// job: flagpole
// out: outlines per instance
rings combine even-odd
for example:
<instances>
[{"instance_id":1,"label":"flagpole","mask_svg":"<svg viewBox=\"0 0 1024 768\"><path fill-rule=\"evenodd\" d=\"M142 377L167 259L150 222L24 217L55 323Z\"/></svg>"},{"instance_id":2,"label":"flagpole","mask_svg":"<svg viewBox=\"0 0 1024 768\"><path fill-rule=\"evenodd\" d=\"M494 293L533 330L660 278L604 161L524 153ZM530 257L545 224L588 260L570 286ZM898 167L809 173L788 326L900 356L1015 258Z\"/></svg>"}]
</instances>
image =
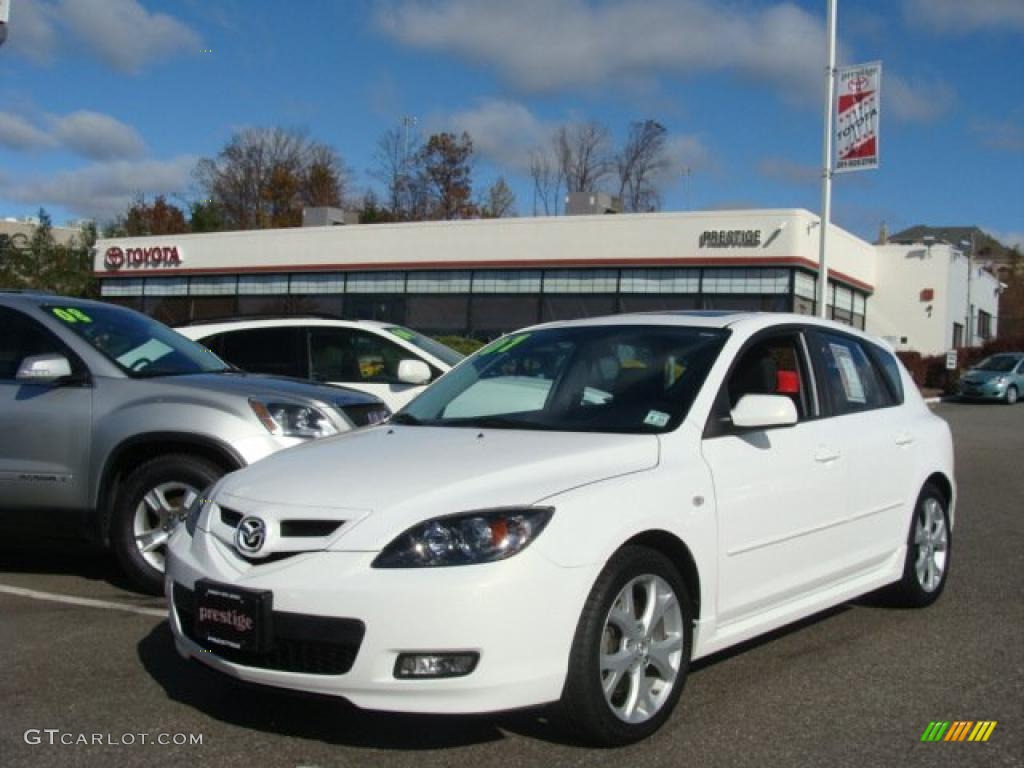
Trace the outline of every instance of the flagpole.
<instances>
[{"instance_id":1,"label":"flagpole","mask_svg":"<svg viewBox=\"0 0 1024 768\"><path fill-rule=\"evenodd\" d=\"M820 228L818 281L817 286L817 309L819 317L828 318L827 302L828 278L827 253L827 244L830 224L831 204L833 122L835 92L836 54L837 0L827 0L827 49L825 113L823 141L822 184L822 198Z\"/></svg>"}]
</instances>

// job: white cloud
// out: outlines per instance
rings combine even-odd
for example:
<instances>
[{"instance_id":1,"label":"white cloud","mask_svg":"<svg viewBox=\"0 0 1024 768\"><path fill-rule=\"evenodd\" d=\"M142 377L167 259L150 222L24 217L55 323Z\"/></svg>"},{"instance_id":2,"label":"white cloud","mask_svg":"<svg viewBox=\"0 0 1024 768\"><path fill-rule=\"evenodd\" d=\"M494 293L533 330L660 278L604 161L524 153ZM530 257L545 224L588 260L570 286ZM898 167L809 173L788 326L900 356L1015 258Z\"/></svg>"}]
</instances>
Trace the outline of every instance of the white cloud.
<instances>
[{"instance_id":1,"label":"white cloud","mask_svg":"<svg viewBox=\"0 0 1024 768\"><path fill-rule=\"evenodd\" d=\"M16 151L34 151L48 148L54 145L53 138L45 132L34 126L19 115L0 111L0 148Z\"/></svg>"},{"instance_id":2,"label":"white cloud","mask_svg":"<svg viewBox=\"0 0 1024 768\"><path fill-rule=\"evenodd\" d=\"M775 156L761 158L757 165L757 170L760 175L771 180L794 185L807 185L821 182L822 176L822 168L818 166L795 162L786 158Z\"/></svg>"},{"instance_id":3,"label":"white cloud","mask_svg":"<svg viewBox=\"0 0 1024 768\"><path fill-rule=\"evenodd\" d=\"M907 80L896 74L883 75L883 93L882 98L883 120L887 114L902 122L928 122L943 116L952 108L956 100L955 90L948 84L940 81Z\"/></svg>"},{"instance_id":4,"label":"white cloud","mask_svg":"<svg viewBox=\"0 0 1024 768\"><path fill-rule=\"evenodd\" d=\"M1013 118L1003 120L979 118L971 121L969 128L978 137L983 145L993 149L1019 153L1024 152L1024 124L1020 119L1024 114L1024 110L1017 109Z\"/></svg>"},{"instance_id":5,"label":"white cloud","mask_svg":"<svg viewBox=\"0 0 1024 768\"><path fill-rule=\"evenodd\" d=\"M905 0L904 13L907 23L912 26L922 25L934 32L959 36L985 29L997 31L1024 31L1024 4L1019 0Z\"/></svg>"},{"instance_id":6,"label":"white cloud","mask_svg":"<svg viewBox=\"0 0 1024 768\"><path fill-rule=\"evenodd\" d=\"M529 157L531 149L540 146L547 147L554 126L539 119L522 104L512 101L492 99L484 101L472 108L456 112L446 116L431 119L443 128L457 132L467 131L473 140L475 153L499 166L513 171L526 173L529 168Z\"/></svg>"},{"instance_id":7,"label":"white cloud","mask_svg":"<svg viewBox=\"0 0 1024 768\"><path fill-rule=\"evenodd\" d=\"M63 146L86 157L98 160L131 159L142 157L146 150L144 142L135 129L107 115L89 111L79 111L54 120L53 136Z\"/></svg>"},{"instance_id":8,"label":"white cloud","mask_svg":"<svg viewBox=\"0 0 1024 768\"><path fill-rule=\"evenodd\" d=\"M418 0L401 0L379 8L376 23L388 35L409 47L446 52L493 67L508 81L526 91L553 91L583 86L605 86L664 73L728 72L752 81L771 84L786 95L803 99L817 93L824 57L824 20L787 1L759 9L742 10L707 0L628 0L591 6L582 0L520 0L511 4L482 0L444 0L428 3Z\"/></svg>"},{"instance_id":9,"label":"white cloud","mask_svg":"<svg viewBox=\"0 0 1024 768\"><path fill-rule=\"evenodd\" d=\"M81 42L87 50L116 70L135 74L151 62L184 51L198 51L201 43L198 34L182 22L166 14L149 12L136 0L60 0L56 2L30 1L15 3L12 9L9 36L11 49L42 65L53 60L60 46L61 39L69 35Z\"/></svg>"},{"instance_id":10,"label":"white cloud","mask_svg":"<svg viewBox=\"0 0 1024 768\"><path fill-rule=\"evenodd\" d=\"M171 195L185 191L188 187L197 158L193 156L181 156L170 160L119 161L95 164L50 176L15 180L8 177L0 178L0 197L26 205L48 207L61 206L78 215L104 220L123 212L137 195L143 194L149 197L161 194Z\"/></svg>"}]
</instances>

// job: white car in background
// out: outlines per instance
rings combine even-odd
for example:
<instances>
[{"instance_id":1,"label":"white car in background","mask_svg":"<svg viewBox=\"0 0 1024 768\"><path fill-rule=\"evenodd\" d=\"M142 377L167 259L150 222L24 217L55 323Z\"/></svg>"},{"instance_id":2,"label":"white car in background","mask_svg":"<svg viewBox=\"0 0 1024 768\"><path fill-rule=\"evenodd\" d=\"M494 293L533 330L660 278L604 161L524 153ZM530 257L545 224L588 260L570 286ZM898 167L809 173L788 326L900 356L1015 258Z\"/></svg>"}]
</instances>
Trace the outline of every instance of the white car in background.
<instances>
[{"instance_id":1,"label":"white car in background","mask_svg":"<svg viewBox=\"0 0 1024 768\"><path fill-rule=\"evenodd\" d=\"M176 328L178 332L204 345L223 359L248 372L290 376L346 386L378 397L393 411L399 410L423 390L425 386L462 360L464 356L441 343L411 329L393 324L374 321L298 317L241 319L222 322L197 323Z\"/></svg>"},{"instance_id":2,"label":"white car in background","mask_svg":"<svg viewBox=\"0 0 1024 768\"><path fill-rule=\"evenodd\" d=\"M614 746L647 737L665 722L678 701L690 662L882 587L903 605L923 607L938 599L949 575L955 493L952 441L947 424L931 412L889 346L849 327L800 315L665 313L592 319L533 327L489 344L423 393L388 424L299 446L232 474L204 492L170 542L166 588L175 643L180 653L246 682L343 696L362 708L426 713L476 713L558 702L569 721L593 742Z\"/></svg>"}]
</instances>

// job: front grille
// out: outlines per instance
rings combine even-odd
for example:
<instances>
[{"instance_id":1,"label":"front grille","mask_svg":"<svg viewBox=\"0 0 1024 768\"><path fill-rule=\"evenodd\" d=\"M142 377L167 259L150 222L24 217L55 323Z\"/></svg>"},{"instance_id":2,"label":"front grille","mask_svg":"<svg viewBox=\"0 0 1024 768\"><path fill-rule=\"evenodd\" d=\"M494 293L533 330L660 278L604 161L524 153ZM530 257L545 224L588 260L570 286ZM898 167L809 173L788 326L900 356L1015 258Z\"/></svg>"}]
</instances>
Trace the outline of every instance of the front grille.
<instances>
[{"instance_id":1,"label":"front grille","mask_svg":"<svg viewBox=\"0 0 1024 768\"><path fill-rule=\"evenodd\" d=\"M354 663L365 632L365 624L358 619L324 617L276 611L272 613L273 638L270 651L266 653L243 652L216 646L209 649L194 633L195 593L177 582L173 587L174 608L183 632L187 637L226 661L244 666L305 674L338 675L347 673Z\"/></svg>"},{"instance_id":2,"label":"front grille","mask_svg":"<svg viewBox=\"0 0 1024 768\"><path fill-rule=\"evenodd\" d=\"M344 521L321 520L308 519L310 520L283 520L280 524L280 532L282 537L309 537L313 538L329 536L333 533L342 525Z\"/></svg>"},{"instance_id":3,"label":"front grille","mask_svg":"<svg viewBox=\"0 0 1024 768\"><path fill-rule=\"evenodd\" d=\"M220 510L221 521L230 527L237 527L240 522L243 518L243 514L229 508L221 507Z\"/></svg>"}]
</instances>

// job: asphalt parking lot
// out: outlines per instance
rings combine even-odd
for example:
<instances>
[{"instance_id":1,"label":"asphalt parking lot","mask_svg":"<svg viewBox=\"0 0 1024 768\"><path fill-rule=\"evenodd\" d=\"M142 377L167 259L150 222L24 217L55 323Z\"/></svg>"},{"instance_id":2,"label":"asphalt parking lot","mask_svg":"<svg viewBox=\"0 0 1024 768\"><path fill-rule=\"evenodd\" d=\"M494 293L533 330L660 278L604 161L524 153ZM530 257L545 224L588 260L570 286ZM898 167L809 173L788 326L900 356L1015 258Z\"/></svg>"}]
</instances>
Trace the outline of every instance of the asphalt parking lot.
<instances>
[{"instance_id":1,"label":"asphalt parking lot","mask_svg":"<svg viewBox=\"0 0 1024 768\"><path fill-rule=\"evenodd\" d=\"M208 765L343 766L634 766L797 766L1024 765L1024 501L1024 406L942 404L936 411L951 423L956 442L960 496L951 578L942 600L926 611L900 611L868 598L694 665L681 705L665 728L650 741L621 750L597 751L580 747L536 711L474 718L411 717L358 711L342 702L243 687L176 656L160 601L130 592L106 558L69 545L7 540L0 547L0 646L3 662L0 683L0 760L6 766ZM934 720L998 721L988 743L920 743L922 732ZM142 744L142 733L148 742L201 735L202 744ZM103 602L80 604L43 599L47 593ZM60 740L91 741L95 733L111 743L59 744ZM45 729L60 729L51 745Z\"/></svg>"}]
</instances>

